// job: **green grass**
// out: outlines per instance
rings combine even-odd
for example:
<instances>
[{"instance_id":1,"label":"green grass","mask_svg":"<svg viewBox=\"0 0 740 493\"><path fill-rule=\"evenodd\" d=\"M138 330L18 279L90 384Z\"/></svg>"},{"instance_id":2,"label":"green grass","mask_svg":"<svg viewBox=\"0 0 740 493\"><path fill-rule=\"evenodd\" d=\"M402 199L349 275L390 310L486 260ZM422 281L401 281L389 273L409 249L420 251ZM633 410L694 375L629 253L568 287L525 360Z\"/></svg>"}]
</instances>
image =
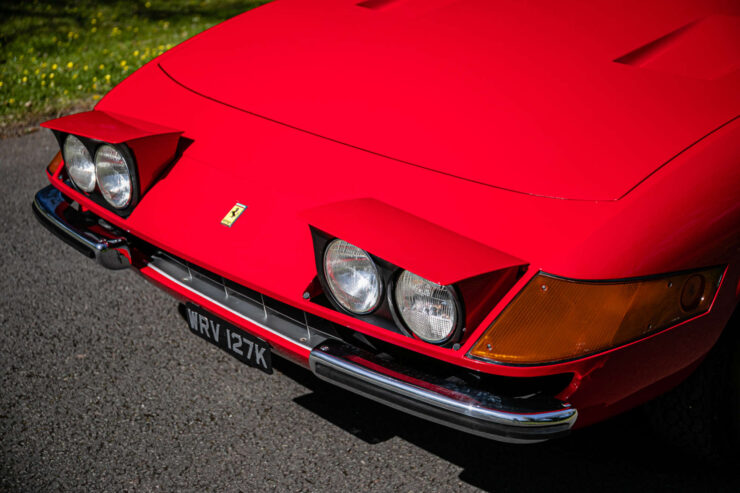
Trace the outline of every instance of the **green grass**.
<instances>
[{"instance_id":1,"label":"green grass","mask_svg":"<svg viewBox=\"0 0 740 493\"><path fill-rule=\"evenodd\" d=\"M134 70L171 47L216 24L267 1L223 0L199 0L97 1L81 0L55 1L31 0L0 4L0 135L5 136L24 132L44 119L72 111L88 109L109 90Z\"/></svg>"}]
</instances>

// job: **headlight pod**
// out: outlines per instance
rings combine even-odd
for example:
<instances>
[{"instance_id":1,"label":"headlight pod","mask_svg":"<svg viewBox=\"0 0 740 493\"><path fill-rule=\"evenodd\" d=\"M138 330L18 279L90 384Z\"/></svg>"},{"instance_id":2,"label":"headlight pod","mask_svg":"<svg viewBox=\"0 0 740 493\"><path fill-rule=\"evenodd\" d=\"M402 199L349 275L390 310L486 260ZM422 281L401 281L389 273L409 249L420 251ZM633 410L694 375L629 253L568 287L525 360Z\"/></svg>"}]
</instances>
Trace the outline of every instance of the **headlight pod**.
<instances>
[{"instance_id":1,"label":"headlight pod","mask_svg":"<svg viewBox=\"0 0 740 493\"><path fill-rule=\"evenodd\" d=\"M95 188L96 179L95 164L88 150L78 137L69 134L64 141L62 154L69 176L75 185L80 189L86 192L92 192Z\"/></svg>"},{"instance_id":2,"label":"headlight pod","mask_svg":"<svg viewBox=\"0 0 740 493\"><path fill-rule=\"evenodd\" d=\"M504 310L471 349L470 355L497 362L519 364L545 364L582 357L619 346L669 327L707 311L711 305L717 291L723 272L723 268L712 268L688 273L682 273L644 280L608 282L588 282L574 281L541 274L534 277L514 300Z\"/></svg>"},{"instance_id":3,"label":"headlight pod","mask_svg":"<svg viewBox=\"0 0 740 493\"><path fill-rule=\"evenodd\" d=\"M381 299L382 285L378 270L374 262L366 252L345 241L336 239L327 246L324 254L323 265L325 279L334 298L341 307L356 315L363 315L372 312L378 305Z\"/></svg>"},{"instance_id":4,"label":"headlight pod","mask_svg":"<svg viewBox=\"0 0 740 493\"><path fill-rule=\"evenodd\" d=\"M458 319L458 309L456 299L451 287L436 284L408 271L404 271L399 277L396 283L394 296L397 310L404 323L415 335L426 342L437 344L444 342L454 333Z\"/></svg>"},{"instance_id":5,"label":"headlight pod","mask_svg":"<svg viewBox=\"0 0 740 493\"><path fill-rule=\"evenodd\" d=\"M129 166L121 152L111 145L105 144L99 147L95 154L95 171L97 184L105 200L111 205L117 209L122 209L126 207L131 203L133 186L131 174Z\"/></svg>"}]
</instances>

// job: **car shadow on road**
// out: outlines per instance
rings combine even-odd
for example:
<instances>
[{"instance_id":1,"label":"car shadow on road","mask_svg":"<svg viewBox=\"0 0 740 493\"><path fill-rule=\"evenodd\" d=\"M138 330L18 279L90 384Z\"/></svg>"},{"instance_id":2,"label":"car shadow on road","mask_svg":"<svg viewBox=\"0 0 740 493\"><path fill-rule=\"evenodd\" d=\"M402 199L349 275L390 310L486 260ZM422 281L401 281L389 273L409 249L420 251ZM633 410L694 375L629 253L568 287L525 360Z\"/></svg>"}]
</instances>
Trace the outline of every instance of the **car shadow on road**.
<instances>
[{"instance_id":1,"label":"car shadow on road","mask_svg":"<svg viewBox=\"0 0 740 493\"><path fill-rule=\"evenodd\" d=\"M275 369L312 391L293 400L299 405L368 444L378 444L397 437L423 449L461 468L460 479L468 484L490 491L630 491L638 487L642 491L740 491L740 477L736 467L705 462L672 449L659 438L642 422L642 413L638 410L584 430L577 430L565 439L530 445L510 445L480 438L425 421L387 407L320 381L307 371L283 361L275 361Z\"/></svg>"}]
</instances>

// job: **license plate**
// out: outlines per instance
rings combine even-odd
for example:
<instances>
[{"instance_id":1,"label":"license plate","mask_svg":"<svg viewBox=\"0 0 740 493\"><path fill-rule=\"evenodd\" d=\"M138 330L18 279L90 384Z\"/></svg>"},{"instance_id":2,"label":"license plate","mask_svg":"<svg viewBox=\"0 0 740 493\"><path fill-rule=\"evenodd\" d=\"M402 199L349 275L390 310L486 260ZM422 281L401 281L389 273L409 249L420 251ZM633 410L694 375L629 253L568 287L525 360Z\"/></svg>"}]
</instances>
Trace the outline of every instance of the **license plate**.
<instances>
[{"instance_id":1,"label":"license plate","mask_svg":"<svg viewBox=\"0 0 740 493\"><path fill-rule=\"evenodd\" d=\"M191 332L214 344L247 365L257 368L266 373L272 374L271 357L270 347L266 342L248 334L226 321L214 315L191 303L186 303L186 317Z\"/></svg>"}]
</instances>

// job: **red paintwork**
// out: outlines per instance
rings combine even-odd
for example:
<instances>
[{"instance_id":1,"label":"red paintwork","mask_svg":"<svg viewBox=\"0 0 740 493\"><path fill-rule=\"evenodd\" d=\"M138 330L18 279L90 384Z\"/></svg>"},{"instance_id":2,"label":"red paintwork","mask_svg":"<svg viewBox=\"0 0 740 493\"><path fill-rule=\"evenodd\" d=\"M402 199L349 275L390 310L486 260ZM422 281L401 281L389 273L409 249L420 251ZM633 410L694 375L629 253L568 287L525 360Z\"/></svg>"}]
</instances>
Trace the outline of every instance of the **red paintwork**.
<instances>
[{"instance_id":1,"label":"red paintwork","mask_svg":"<svg viewBox=\"0 0 740 493\"><path fill-rule=\"evenodd\" d=\"M737 50L740 45L740 16L715 14L696 20L681 28L620 58L617 61L635 66L693 78L712 80L729 75L740 67L740 57Z\"/></svg>"},{"instance_id":2,"label":"red paintwork","mask_svg":"<svg viewBox=\"0 0 740 493\"><path fill-rule=\"evenodd\" d=\"M200 35L146 66L108 94L95 110L133 117L180 131L193 142L169 172L148 191L128 218L123 220L52 178L53 184L107 220L168 251L282 301L379 338L478 371L517 377L574 372L574 383L561 395L579 410L578 426L596 421L660 393L683 377L712 347L738 302L740 275L740 119L740 70L714 70L704 67L698 79L640 65L622 57L684 26L716 14L739 15L737 2L631 2L625 3L437 1L374 2L378 8L359 7L346 0L327 0L320 5L292 0L279 0ZM708 313L635 343L576 361L537 367L500 366L466 358L467 350L504 307L538 270L575 279L609 279L645 276L719 264L729 266L713 307ZM304 300L302 294L317 275L309 226L313 222L402 267L446 281L510 265L528 264L528 271L479 324L459 350L444 349L384 330ZM306 365L306 352L196 297L205 308L269 341L281 353ZM219 221L237 201L249 206L231 229ZM146 267L142 274L182 297L193 297ZM716 37L691 34L709 50ZM460 248L462 261L449 260Z\"/></svg>"},{"instance_id":3,"label":"red paintwork","mask_svg":"<svg viewBox=\"0 0 740 493\"><path fill-rule=\"evenodd\" d=\"M462 280L490 272L526 264L527 263L490 247L456 234L435 224L374 199L364 198L333 203L304 211L301 215L308 224L334 236L358 245L382 258L393 258L396 265L403 265L408 270L440 284L453 284ZM358 228L358 223L364 227Z\"/></svg>"},{"instance_id":4,"label":"red paintwork","mask_svg":"<svg viewBox=\"0 0 740 493\"><path fill-rule=\"evenodd\" d=\"M93 111L75 114L42 123L41 126L47 128L99 140L113 144L117 144L152 136L173 134L178 135L183 132L135 118L117 114L111 112Z\"/></svg>"},{"instance_id":5,"label":"red paintwork","mask_svg":"<svg viewBox=\"0 0 740 493\"><path fill-rule=\"evenodd\" d=\"M711 131L735 117L740 109L740 71L709 80L627 65L613 61L684 26L718 14L740 16L740 2L703 0L631 0L622 2L461 0L457 1L398 0L377 11L356 6L357 0L327 0L317 4L300 0L277 1L224 24L177 47L159 61L167 72L184 85L212 98L285 123L411 163L507 189L551 197L610 200L620 198L655 169ZM740 62L736 33L724 36L695 36L699 45L690 47L706 59L729 49L730 64ZM688 57L678 37L675 57ZM706 28L721 23L708 19ZM730 17L730 30L739 17Z\"/></svg>"}]
</instances>

